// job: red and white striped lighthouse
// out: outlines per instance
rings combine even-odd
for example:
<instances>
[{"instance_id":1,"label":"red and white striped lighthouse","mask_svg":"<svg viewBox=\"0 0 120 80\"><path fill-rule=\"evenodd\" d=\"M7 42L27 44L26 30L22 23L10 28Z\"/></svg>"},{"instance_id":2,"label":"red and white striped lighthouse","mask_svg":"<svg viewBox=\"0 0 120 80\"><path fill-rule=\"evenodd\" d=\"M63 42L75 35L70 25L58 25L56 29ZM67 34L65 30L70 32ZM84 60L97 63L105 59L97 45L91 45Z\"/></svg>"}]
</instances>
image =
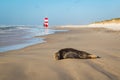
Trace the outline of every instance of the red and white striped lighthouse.
<instances>
[{"instance_id":1,"label":"red and white striped lighthouse","mask_svg":"<svg viewBox=\"0 0 120 80\"><path fill-rule=\"evenodd\" d=\"M44 19L44 24L43 24L45 28L48 28L48 18L46 16Z\"/></svg>"}]
</instances>

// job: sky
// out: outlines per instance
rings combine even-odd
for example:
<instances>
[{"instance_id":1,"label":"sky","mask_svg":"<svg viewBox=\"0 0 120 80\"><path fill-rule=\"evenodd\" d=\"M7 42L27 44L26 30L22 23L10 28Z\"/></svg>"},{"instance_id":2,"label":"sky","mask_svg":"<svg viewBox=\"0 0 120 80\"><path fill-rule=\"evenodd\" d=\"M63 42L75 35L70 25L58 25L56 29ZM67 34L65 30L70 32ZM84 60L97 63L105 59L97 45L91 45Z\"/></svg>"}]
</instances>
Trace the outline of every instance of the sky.
<instances>
[{"instance_id":1,"label":"sky","mask_svg":"<svg viewBox=\"0 0 120 80\"><path fill-rule=\"evenodd\" d=\"M87 24L98 21L114 18L116 18L120 17L120 0L0 0L0 25L41 25L43 24L43 20L46 15L49 19L49 24L53 26L56 25L78 25Z\"/></svg>"}]
</instances>

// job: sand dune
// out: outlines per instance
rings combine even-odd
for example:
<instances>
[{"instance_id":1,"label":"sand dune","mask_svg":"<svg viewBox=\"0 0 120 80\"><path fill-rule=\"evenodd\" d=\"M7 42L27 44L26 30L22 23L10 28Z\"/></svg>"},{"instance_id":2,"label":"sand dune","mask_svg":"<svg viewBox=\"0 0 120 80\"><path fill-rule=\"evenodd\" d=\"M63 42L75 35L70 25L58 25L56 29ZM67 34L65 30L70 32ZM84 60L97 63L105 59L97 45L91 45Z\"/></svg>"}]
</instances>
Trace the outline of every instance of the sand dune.
<instances>
[{"instance_id":1,"label":"sand dune","mask_svg":"<svg viewBox=\"0 0 120 80\"><path fill-rule=\"evenodd\" d=\"M91 23L93 24L83 25L72 25L60 26L63 28L106 28L107 29L116 31L120 31L120 23Z\"/></svg>"},{"instance_id":2,"label":"sand dune","mask_svg":"<svg viewBox=\"0 0 120 80\"><path fill-rule=\"evenodd\" d=\"M67 32L59 33L50 35L45 37L47 41L46 43L34 45L20 50L18 50L6 52L0 54L0 80L120 80L120 54L120 33L119 31L115 31L107 30L103 28L61 28L64 29L68 29L71 31ZM101 57L100 59L68 59L60 60L56 61L53 56L55 52L56 52L61 49L68 47L69 47L89 52L89 53L97 55Z\"/></svg>"}]
</instances>

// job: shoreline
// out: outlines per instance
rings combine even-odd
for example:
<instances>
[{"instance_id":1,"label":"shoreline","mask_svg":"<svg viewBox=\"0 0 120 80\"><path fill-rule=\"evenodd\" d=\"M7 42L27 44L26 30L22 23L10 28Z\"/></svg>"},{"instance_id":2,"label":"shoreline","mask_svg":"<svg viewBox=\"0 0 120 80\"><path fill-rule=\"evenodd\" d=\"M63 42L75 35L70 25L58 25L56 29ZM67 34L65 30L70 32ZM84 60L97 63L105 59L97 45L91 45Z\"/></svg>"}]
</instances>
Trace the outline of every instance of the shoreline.
<instances>
[{"instance_id":1,"label":"shoreline","mask_svg":"<svg viewBox=\"0 0 120 80\"><path fill-rule=\"evenodd\" d=\"M8 33L1 34L0 39L1 37L0 42L1 46L0 47L0 53L3 52L9 51L22 49L26 47L30 47L29 46L37 44L46 42L44 38L40 38L43 36L50 35L51 34L55 34L60 32L64 32L66 30L57 30L49 28L50 29L45 29L43 28L39 30L36 26L36 28L29 30L31 29L27 30L23 30L11 31L12 32L8 34ZM20 32L23 33L25 34L19 34ZM37 30L37 34L36 32ZM16 34L13 34L14 33Z\"/></svg>"},{"instance_id":2,"label":"shoreline","mask_svg":"<svg viewBox=\"0 0 120 80\"><path fill-rule=\"evenodd\" d=\"M120 55L119 46L120 48L119 42L120 38L119 36L120 32L108 31L106 29L102 28L59 28L62 29L69 29L69 31L65 32L57 33L45 36L43 38L45 37L47 41L46 43L38 44L27 47L23 49L5 52L2 54L0 54L0 79L3 80L3 79L8 80L15 80L19 79L24 80L82 80L112 80L119 80L120 78L119 73L120 75L120 65L119 61L120 59ZM53 56L55 52L63 48L67 48L68 47L74 48L80 50L81 50L97 55L101 57L100 59L66 59L58 61L55 60Z\"/></svg>"}]
</instances>

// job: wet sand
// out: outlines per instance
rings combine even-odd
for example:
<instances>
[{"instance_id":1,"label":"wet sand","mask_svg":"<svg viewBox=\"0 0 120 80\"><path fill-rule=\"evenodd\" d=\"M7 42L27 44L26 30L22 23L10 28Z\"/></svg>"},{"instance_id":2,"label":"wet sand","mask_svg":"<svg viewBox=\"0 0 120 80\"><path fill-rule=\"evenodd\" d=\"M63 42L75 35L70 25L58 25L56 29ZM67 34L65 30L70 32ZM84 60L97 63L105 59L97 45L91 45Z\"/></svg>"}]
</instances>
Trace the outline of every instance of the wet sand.
<instances>
[{"instance_id":1,"label":"wet sand","mask_svg":"<svg viewBox=\"0 0 120 80\"><path fill-rule=\"evenodd\" d=\"M45 43L35 45L19 50L10 51L2 53L0 53L0 80L120 80L120 33L119 31L115 31L109 30L102 28L61 28L63 29L67 29L71 30L69 32L65 32L53 34L51 35L45 36L47 42ZM101 57L100 59L68 59L60 60L56 61L53 56L55 52L63 48L69 48L67 47L76 49L85 51L89 53L97 55Z\"/></svg>"}]
</instances>

